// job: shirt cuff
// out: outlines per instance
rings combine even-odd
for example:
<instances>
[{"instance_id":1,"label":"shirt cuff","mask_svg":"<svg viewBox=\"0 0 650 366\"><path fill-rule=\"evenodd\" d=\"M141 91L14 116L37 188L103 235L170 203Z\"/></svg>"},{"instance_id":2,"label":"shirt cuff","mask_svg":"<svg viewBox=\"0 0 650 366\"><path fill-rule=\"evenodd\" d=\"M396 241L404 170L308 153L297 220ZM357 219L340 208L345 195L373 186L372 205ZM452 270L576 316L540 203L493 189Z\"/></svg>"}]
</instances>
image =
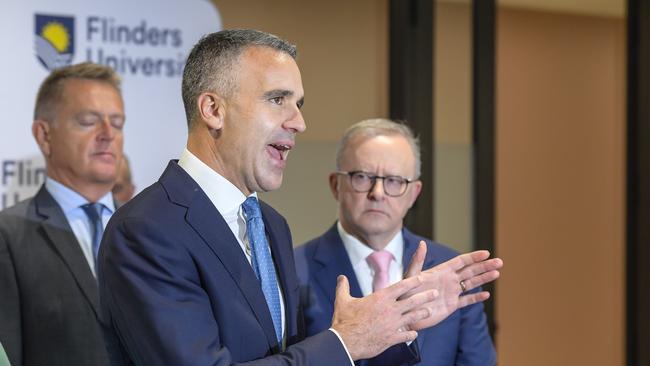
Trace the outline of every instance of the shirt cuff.
<instances>
[{"instance_id":1,"label":"shirt cuff","mask_svg":"<svg viewBox=\"0 0 650 366\"><path fill-rule=\"evenodd\" d=\"M344 349L350 361L350 365L353 366L354 366L354 361L353 361L349 352L346 346L338 332L334 329L333 328L329 328L329 330L333 332L339 340L343 346Z\"/></svg>"}]
</instances>

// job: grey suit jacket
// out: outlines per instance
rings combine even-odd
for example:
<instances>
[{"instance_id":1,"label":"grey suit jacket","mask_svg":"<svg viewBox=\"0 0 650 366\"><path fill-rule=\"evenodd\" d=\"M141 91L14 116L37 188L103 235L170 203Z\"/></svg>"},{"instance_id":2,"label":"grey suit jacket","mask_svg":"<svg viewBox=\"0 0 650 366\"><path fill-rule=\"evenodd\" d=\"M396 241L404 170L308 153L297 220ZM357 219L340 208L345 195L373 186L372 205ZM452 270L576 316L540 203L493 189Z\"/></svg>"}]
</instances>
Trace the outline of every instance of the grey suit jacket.
<instances>
[{"instance_id":1,"label":"grey suit jacket","mask_svg":"<svg viewBox=\"0 0 650 366\"><path fill-rule=\"evenodd\" d=\"M0 212L0 339L12 365L109 365L108 358L98 317L99 310L98 287L80 247L60 207L43 186L34 197L21 202L14 206Z\"/></svg>"}]
</instances>

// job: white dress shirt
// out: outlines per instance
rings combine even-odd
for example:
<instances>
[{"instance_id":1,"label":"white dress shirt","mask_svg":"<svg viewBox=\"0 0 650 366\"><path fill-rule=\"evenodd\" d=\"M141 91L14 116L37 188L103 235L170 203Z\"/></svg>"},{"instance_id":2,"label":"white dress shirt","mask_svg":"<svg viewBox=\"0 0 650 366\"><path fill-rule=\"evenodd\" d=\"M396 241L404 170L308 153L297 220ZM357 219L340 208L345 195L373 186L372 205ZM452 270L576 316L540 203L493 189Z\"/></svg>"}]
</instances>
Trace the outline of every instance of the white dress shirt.
<instances>
[{"instance_id":1,"label":"white dress shirt","mask_svg":"<svg viewBox=\"0 0 650 366\"><path fill-rule=\"evenodd\" d=\"M178 163L198 184L224 219L237 240L249 263L252 264L252 259L250 246L246 232L246 221L243 213L242 206L247 197L234 185L203 162L188 150L184 149ZM285 325L285 308L283 295L279 283L280 280L276 273L278 281L278 292L280 296L283 344L286 342ZM257 198L256 191L249 196Z\"/></svg>"},{"instance_id":2,"label":"white dress shirt","mask_svg":"<svg viewBox=\"0 0 650 366\"><path fill-rule=\"evenodd\" d=\"M95 260L92 247L93 240L92 227L87 215L81 206L90 202L78 193L73 190L49 177L47 177L45 183L45 188L59 205L63 212L77 240L91 270L92 274L96 277ZM97 202L102 204L102 209L101 216L104 229L115 209L111 191L99 199Z\"/></svg>"},{"instance_id":3,"label":"white dress shirt","mask_svg":"<svg viewBox=\"0 0 650 366\"><path fill-rule=\"evenodd\" d=\"M339 221L337 224L337 228L353 268L363 296L366 296L372 293L373 286L374 270L368 263L366 259L374 250L360 241L355 237L346 232ZM402 233L401 229L390 241L384 249L390 252L394 256L390 263L389 272L389 285L399 282L403 277L403 267L402 262L404 245Z\"/></svg>"}]
</instances>

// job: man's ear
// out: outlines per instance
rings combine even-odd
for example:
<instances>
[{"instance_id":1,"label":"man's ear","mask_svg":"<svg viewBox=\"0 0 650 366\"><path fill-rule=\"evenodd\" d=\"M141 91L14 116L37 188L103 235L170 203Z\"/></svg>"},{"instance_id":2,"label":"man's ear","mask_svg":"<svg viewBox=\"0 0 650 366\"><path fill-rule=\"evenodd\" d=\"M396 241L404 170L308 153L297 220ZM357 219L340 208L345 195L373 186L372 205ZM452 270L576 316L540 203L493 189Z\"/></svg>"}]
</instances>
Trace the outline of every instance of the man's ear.
<instances>
[{"instance_id":1,"label":"man's ear","mask_svg":"<svg viewBox=\"0 0 650 366\"><path fill-rule=\"evenodd\" d=\"M198 117L201 122L205 123L209 130L222 130L225 116L225 108L224 99L212 92L205 92L200 94L197 100L198 109L199 113Z\"/></svg>"},{"instance_id":2,"label":"man's ear","mask_svg":"<svg viewBox=\"0 0 650 366\"><path fill-rule=\"evenodd\" d=\"M334 198L338 201L339 188L338 185L338 174L336 173L330 173L329 178L329 184L331 192Z\"/></svg>"},{"instance_id":3,"label":"man's ear","mask_svg":"<svg viewBox=\"0 0 650 366\"><path fill-rule=\"evenodd\" d=\"M44 156L48 157L51 153L50 136L50 123L43 120L38 119L33 121L32 128L32 133L40 149Z\"/></svg>"},{"instance_id":4,"label":"man's ear","mask_svg":"<svg viewBox=\"0 0 650 366\"><path fill-rule=\"evenodd\" d=\"M422 186L422 182L419 180L417 180L411 183L411 187L409 195L410 200L409 209L413 205L421 192Z\"/></svg>"}]
</instances>

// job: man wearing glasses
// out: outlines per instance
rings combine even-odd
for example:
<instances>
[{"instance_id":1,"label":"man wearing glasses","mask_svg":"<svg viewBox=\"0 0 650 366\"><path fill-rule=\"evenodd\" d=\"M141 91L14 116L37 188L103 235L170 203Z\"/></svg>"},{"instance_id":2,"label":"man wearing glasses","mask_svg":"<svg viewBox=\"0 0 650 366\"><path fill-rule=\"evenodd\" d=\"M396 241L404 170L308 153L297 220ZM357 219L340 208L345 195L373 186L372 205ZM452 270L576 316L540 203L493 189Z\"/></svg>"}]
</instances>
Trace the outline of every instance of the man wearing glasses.
<instances>
[{"instance_id":1,"label":"man wearing glasses","mask_svg":"<svg viewBox=\"0 0 650 366\"><path fill-rule=\"evenodd\" d=\"M325 233L296 249L296 264L302 288L307 335L314 334L329 328L334 304L334 285L339 274L345 274L349 279L351 295L357 297L365 296L409 276L404 272L420 241L425 241L428 247L423 269L439 265L457 255L453 250L412 233L403 226L403 218L421 192L419 143L408 126L385 119L370 119L352 125L344 134L338 148L336 161L337 171L330 174L329 181L332 194L338 202L338 222ZM473 365L496 365L496 356L481 302L458 310L436 326L420 331L415 343L394 346L372 360L357 361L357 365L399 365L414 364L430 366ZM464 292L464 284L462 280L460 285Z\"/></svg>"}]
</instances>

